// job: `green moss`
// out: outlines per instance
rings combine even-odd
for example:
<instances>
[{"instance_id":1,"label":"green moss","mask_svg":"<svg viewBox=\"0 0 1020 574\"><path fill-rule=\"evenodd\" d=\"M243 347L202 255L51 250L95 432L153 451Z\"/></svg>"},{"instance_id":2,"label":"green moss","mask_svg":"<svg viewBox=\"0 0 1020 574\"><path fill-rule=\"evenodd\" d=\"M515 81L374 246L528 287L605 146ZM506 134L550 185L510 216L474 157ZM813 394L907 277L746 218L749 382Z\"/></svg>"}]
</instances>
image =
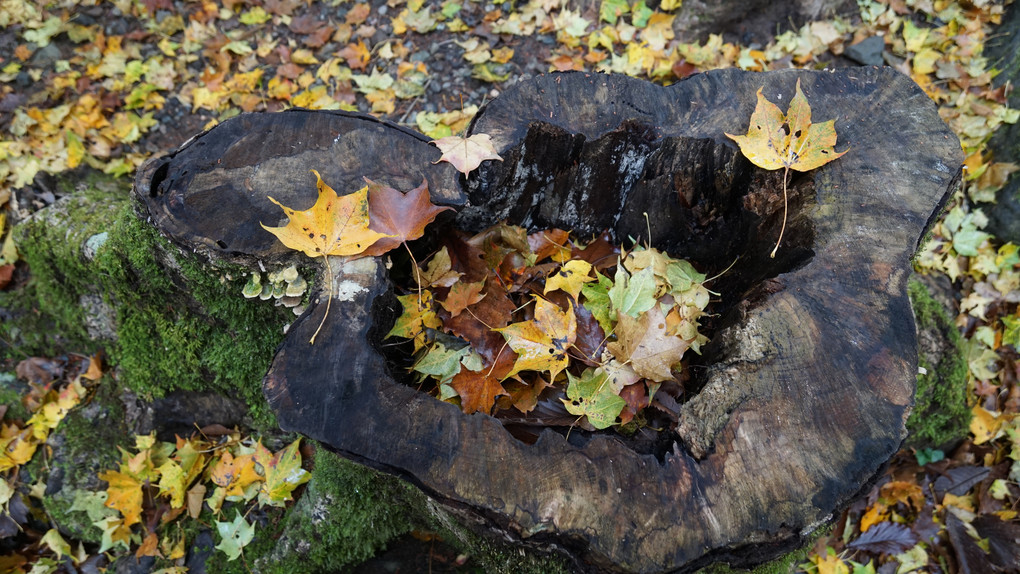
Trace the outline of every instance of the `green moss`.
<instances>
[{"instance_id":1,"label":"green moss","mask_svg":"<svg viewBox=\"0 0 1020 574\"><path fill-rule=\"evenodd\" d=\"M23 404L21 399L26 389L25 385L21 384L17 379L15 375L11 373L0 373L0 405L7 405L7 410L2 420L11 421L27 421L32 415Z\"/></svg>"},{"instance_id":2,"label":"green moss","mask_svg":"<svg viewBox=\"0 0 1020 574\"><path fill-rule=\"evenodd\" d=\"M103 185L84 187L67 199L39 212L14 229L14 238L22 258L28 264L32 277L28 293L7 293L4 302L21 311L5 329L11 341L20 341L19 351L24 354L50 353L54 344L64 348L73 347L79 351L92 351L97 344L89 339L85 311L81 305L81 297L98 293L89 264L81 249L87 239L103 232L126 204L126 191L115 186ZM25 318L29 324L20 326L19 333L10 333Z\"/></svg>"},{"instance_id":3,"label":"green moss","mask_svg":"<svg viewBox=\"0 0 1020 574\"><path fill-rule=\"evenodd\" d=\"M927 372L918 375L915 406L906 424L909 432L908 445L915 447L940 447L961 439L967 435L971 415L966 403L967 366L960 336L953 322L941 304L933 298L923 283L912 279L908 285L908 293L912 301L919 334L919 366Z\"/></svg>"},{"instance_id":4,"label":"green moss","mask_svg":"<svg viewBox=\"0 0 1020 574\"><path fill-rule=\"evenodd\" d=\"M288 513L273 547L254 561L259 572L266 574L292 574L336 571L369 558L385 546L388 541L412 529L412 523L405 503L411 493L406 485L398 479L375 472L318 448L313 475L303 496ZM246 551L250 557L258 554Z\"/></svg>"},{"instance_id":5,"label":"green moss","mask_svg":"<svg viewBox=\"0 0 1020 574\"><path fill-rule=\"evenodd\" d=\"M724 563L717 563L700 570L697 574L741 574L745 573L756 574L792 574L800 571L799 566L806 561L817 540L823 536L828 536L832 530L832 525L830 524L817 529L807 537L800 547L783 555L776 559L759 565L750 569L734 568Z\"/></svg>"},{"instance_id":6,"label":"green moss","mask_svg":"<svg viewBox=\"0 0 1020 574\"><path fill-rule=\"evenodd\" d=\"M211 390L245 399L255 424L265 429L276 424L261 394L261 381L283 336L282 326L294 317L267 301L247 300L240 295L246 269L234 266L214 267L176 249L137 214L126 189L98 185L85 187L18 226L15 239L31 271L30 285L2 301L19 310L4 326L5 338L17 343L5 350L5 355L53 355L71 350L82 353L106 345L112 364L119 368L120 380L143 397L160 397L173 390ZM81 250L88 240L95 253L90 261Z\"/></svg>"},{"instance_id":7,"label":"green moss","mask_svg":"<svg viewBox=\"0 0 1020 574\"><path fill-rule=\"evenodd\" d=\"M46 442L52 450L47 471L48 491L42 502L47 512L61 531L75 539L98 544L102 536L101 530L94 526L85 512L70 510L80 492L97 492L105 489L105 484L97 478L101 471L118 468L121 458L118 446L127 448L134 443L127 428L125 409L118 396L119 390L113 381L104 378L88 404L71 410Z\"/></svg>"}]
</instances>

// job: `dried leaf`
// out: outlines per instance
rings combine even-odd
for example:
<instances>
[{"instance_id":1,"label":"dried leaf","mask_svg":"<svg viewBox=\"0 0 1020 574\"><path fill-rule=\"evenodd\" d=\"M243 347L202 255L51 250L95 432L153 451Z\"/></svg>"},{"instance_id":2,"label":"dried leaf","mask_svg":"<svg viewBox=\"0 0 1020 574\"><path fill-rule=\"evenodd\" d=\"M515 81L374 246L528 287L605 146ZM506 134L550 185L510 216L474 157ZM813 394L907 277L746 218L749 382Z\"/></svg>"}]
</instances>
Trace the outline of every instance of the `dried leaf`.
<instances>
[{"instance_id":1,"label":"dried leaf","mask_svg":"<svg viewBox=\"0 0 1020 574\"><path fill-rule=\"evenodd\" d=\"M431 202L426 179L419 186L404 193L393 188L376 183L366 179L368 190L369 220L369 228L384 236L365 250L364 254L372 256L379 255L399 246L401 243L422 237L425 227L435 219L438 214L453 208L436 206Z\"/></svg>"},{"instance_id":2,"label":"dried leaf","mask_svg":"<svg viewBox=\"0 0 1020 574\"><path fill-rule=\"evenodd\" d=\"M491 160L503 161L501 157L496 153L489 134L474 134L469 137L448 136L429 142L436 145L444 153L436 163L443 161L449 162L460 172L466 174L478 168L482 161Z\"/></svg>"},{"instance_id":3,"label":"dried leaf","mask_svg":"<svg viewBox=\"0 0 1020 574\"><path fill-rule=\"evenodd\" d=\"M641 376L656 382L662 382L673 378L671 371L689 347L688 342L679 337L668 335L665 317L659 305L655 305L636 319L624 313L619 314L619 321L616 329L617 341L608 344L607 348L617 360L627 363Z\"/></svg>"},{"instance_id":4,"label":"dried leaf","mask_svg":"<svg viewBox=\"0 0 1020 574\"><path fill-rule=\"evenodd\" d=\"M906 551L915 546L919 540L916 534L906 525L890 522L881 522L868 530L855 540L849 543L848 547L877 554L898 554Z\"/></svg>"},{"instance_id":5,"label":"dried leaf","mask_svg":"<svg viewBox=\"0 0 1020 574\"><path fill-rule=\"evenodd\" d=\"M572 308L565 313L556 305L543 299L535 297L535 317L531 320L512 324L506 327L494 330L503 334L508 344L518 355L514 368L507 376L511 376L524 370L549 371L551 380L555 380L556 375L568 366L567 350L574 342L576 335L576 320Z\"/></svg>"},{"instance_id":6,"label":"dried leaf","mask_svg":"<svg viewBox=\"0 0 1020 574\"><path fill-rule=\"evenodd\" d=\"M303 252L310 257L316 257L330 255L347 256L361 254L378 240L388 236L373 230L369 227L368 186L351 194L339 197L333 189L323 182L318 172L312 169L317 179L318 199L312 207L301 212L284 206L269 196L270 201L280 206L289 218L288 225L281 227L268 227L262 223L263 228L277 236L284 245L291 249Z\"/></svg>"},{"instance_id":7,"label":"dried leaf","mask_svg":"<svg viewBox=\"0 0 1020 574\"><path fill-rule=\"evenodd\" d=\"M754 164L768 170L786 168L804 172L817 168L843 155L846 151L836 153L834 147L837 139L833 119L816 125L811 123L811 109L802 91L798 79L795 95L785 116L776 105L764 98L761 87L757 93L757 105L752 115L747 134L741 136L725 134L738 143L742 153Z\"/></svg>"},{"instance_id":8,"label":"dried leaf","mask_svg":"<svg viewBox=\"0 0 1020 574\"><path fill-rule=\"evenodd\" d=\"M484 288L485 282L483 281L473 283L459 282L454 284L451 288L446 298L439 304L449 312L451 317L455 317L467 308L481 301L486 295L480 292Z\"/></svg>"}]
</instances>

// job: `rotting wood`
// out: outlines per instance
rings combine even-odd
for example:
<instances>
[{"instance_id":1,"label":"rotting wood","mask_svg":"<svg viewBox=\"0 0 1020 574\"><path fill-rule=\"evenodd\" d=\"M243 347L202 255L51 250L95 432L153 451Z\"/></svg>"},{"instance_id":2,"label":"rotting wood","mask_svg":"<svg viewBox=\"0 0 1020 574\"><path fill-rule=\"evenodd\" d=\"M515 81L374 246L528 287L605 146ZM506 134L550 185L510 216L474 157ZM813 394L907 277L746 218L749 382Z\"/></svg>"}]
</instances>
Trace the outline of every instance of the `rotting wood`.
<instances>
[{"instance_id":1,"label":"rotting wood","mask_svg":"<svg viewBox=\"0 0 1020 574\"><path fill-rule=\"evenodd\" d=\"M383 259L347 262L338 280L351 282L345 301L337 301L314 347L306 343L325 309L322 291L292 327L267 376L264 390L283 427L322 441L352 459L407 477L441 501L473 514L508 535L568 553L584 571L687 572L717 559L749 564L772 556L821 524L865 486L903 442L917 372L916 337L905 281L917 242L957 181L962 156L957 141L918 86L891 69L857 68L836 71L755 74L730 70L705 73L666 88L615 75L556 74L519 83L482 109L469 132L491 134L504 161L488 163L464 181L432 162L439 152L404 130L363 118L330 114L367 137L354 146L325 145L299 128L266 133L265 116L243 116L207 133L170 158L149 164L135 183L157 226L184 246L235 259L284 257L256 224L279 217L265 198L304 190L307 169L319 169L338 191L363 176L405 188L428 176L435 201L462 207L455 225L474 230L503 218L535 228L554 226L592 232L609 227L617 238L652 236L652 243L712 274L738 262L714 287L723 299L697 380L702 390L682 406L678 428L665 451L637 452L609 432L562 435L547 429L534 444L522 444L491 416L467 415L402 383L378 347L394 305ZM779 179L748 164L723 134L745 132L759 86L771 101L788 102L799 78L819 121L835 119L841 149L851 147L846 157L791 180L790 228L777 258L769 259L782 210ZM399 144L420 155L393 154ZM333 173L318 165L331 158Z\"/></svg>"}]
</instances>

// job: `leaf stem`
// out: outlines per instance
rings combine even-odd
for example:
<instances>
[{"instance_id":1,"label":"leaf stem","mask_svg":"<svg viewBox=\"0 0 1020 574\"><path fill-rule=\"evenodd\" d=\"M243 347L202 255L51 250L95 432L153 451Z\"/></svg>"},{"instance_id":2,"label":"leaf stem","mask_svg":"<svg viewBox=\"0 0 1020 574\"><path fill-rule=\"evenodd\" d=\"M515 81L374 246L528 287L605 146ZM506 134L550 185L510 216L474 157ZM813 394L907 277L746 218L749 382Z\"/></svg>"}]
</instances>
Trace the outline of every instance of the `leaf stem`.
<instances>
[{"instance_id":1,"label":"leaf stem","mask_svg":"<svg viewBox=\"0 0 1020 574\"><path fill-rule=\"evenodd\" d=\"M328 297L326 309L322 319L316 330L313 334L309 342L309 343L313 345L317 336L319 333L328 316L333 296L333 287L334 279L332 270L329 262L328 255L323 254L327 269L328 281Z\"/></svg>"},{"instance_id":2,"label":"leaf stem","mask_svg":"<svg viewBox=\"0 0 1020 574\"><path fill-rule=\"evenodd\" d=\"M777 252L783 237L787 221L788 212L787 183L789 168L788 166L784 166L783 188L784 208L783 221L778 239L775 246L770 255L770 258L775 258Z\"/></svg>"}]
</instances>

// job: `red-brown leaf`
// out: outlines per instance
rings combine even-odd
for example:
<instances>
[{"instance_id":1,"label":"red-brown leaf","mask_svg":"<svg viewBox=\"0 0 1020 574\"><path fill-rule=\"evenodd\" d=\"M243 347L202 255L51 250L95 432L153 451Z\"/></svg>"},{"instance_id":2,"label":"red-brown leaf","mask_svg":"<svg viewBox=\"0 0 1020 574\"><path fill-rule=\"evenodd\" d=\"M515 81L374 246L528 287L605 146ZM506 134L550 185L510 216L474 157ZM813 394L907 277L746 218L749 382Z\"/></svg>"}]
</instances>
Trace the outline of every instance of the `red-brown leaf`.
<instances>
[{"instance_id":1,"label":"red-brown leaf","mask_svg":"<svg viewBox=\"0 0 1020 574\"><path fill-rule=\"evenodd\" d=\"M419 186L405 193L390 187L375 183L365 178L369 191L369 227L377 232L393 236L379 239L365 251L364 255L380 255L397 247L403 242L420 238L424 233L424 228L435 219L438 214L453 208L437 206L431 203L426 180Z\"/></svg>"}]
</instances>

